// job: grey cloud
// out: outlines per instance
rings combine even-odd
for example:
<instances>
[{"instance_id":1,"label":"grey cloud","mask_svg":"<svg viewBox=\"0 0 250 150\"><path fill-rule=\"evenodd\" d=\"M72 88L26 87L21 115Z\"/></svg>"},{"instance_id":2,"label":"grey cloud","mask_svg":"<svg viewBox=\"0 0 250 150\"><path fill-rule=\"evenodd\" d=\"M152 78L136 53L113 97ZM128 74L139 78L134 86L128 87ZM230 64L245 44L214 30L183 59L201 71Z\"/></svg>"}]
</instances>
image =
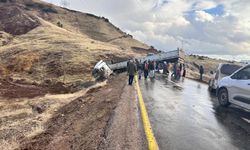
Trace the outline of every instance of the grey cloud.
<instances>
[{"instance_id":1,"label":"grey cloud","mask_svg":"<svg viewBox=\"0 0 250 150\"><path fill-rule=\"evenodd\" d=\"M208 3L203 0L187 0L183 1L167 0L120 0L99 0L95 1L91 0L73 0L70 7L81 11L93 13L100 16L104 16L110 19L117 26L133 35L140 40L150 45L154 45L156 48L164 50L170 50L181 46L181 41L185 41L184 48L186 48L189 53L210 54L218 55L229 54L235 55L240 54L250 55L250 28L250 0L244 0L239 1L231 0L212 0ZM197 10L202 10L203 8L215 6L222 3L225 7L225 16L213 16L214 18L212 22L202 22L195 20L194 12ZM53 2L58 3L58 1L52 0Z\"/></svg>"}]
</instances>

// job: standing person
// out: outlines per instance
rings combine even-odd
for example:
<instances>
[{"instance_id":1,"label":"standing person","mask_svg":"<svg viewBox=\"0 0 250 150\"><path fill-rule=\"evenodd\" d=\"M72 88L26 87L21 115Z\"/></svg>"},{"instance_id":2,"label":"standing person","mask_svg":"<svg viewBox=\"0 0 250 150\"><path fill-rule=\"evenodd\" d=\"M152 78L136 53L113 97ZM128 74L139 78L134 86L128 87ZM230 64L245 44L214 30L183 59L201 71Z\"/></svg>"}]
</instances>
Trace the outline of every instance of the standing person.
<instances>
[{"instance_id":1,"label":"standing person","mask_svg":"<svg viewBox=\"0 0 250 150\"><path fill-rule=\"evenodd\" d=\"M145 61L144 64L143 68L144 72L144 76L146 80L148 76L149 66L149 65L147 61Z\"/></svg>"},{"instance_id":2,"label":"standing person","mask_svg":"<svg viewBox=\"0 0 250 150\"><path fill-rule=\"evenodd\" d=\"M139 59L135 59L135 63L138 70L139 68L139 64L140 64L138 60Z\"/></svg>"},{"instance_id":3,"label":"standing person","mask_svg":"<svg viewBox=\"0 0 250 150\"><path fill-rule=\"evenodd\" d=\"M186 73L186 67L184 63L183 66L183 75L182 75L185 79Z\"/></svg>"},{"instance_id":4,"label":"standing person","mask_svg":"<svg viewBox=\"0 0 250 150\"><path fill-rule=\"evenodd\" d=\"M166 61L164 61L163 66L163 74L167 74L167 65Z\"/></svg>"},{"instance_id":5,"label":"standing person","mask_svg":"<svg viewBox=\"0 0 250 150\"><path fill-rule=\"evenodd\" d=\"M171 76L174 76L175 80L177 77L177 63L174 63L173 68L173 72Z\"/></svg>"},{"instance_id":6,"label":"standing person","mask_svg":"<svg viewBox=\"0 0 250 150\"><path fill-rule=\"evenodd\" d=\"M157 68L157 64L156 61L153 61L154 69L155 72Z\"/></svg>"},{"instance_id":7,"label":"standing person","mask_svg":"<svg viewBox=\"0 0 250 150\"><path fill-rule=\"evenodd\" d=\"M170 64L168 62L166 66L167 68L168 69L166 70L168 75L170 73L169 68L170 70Z\"/></svg>"},{"instance_id":8,"label":"standing person","mask_svg":"<svg viewBox=\"0 0 250 150\"><path fill-rule=\"evenodd\" d=\"M179 67L177 67L176 74L176 75L175 79L178 80L180 79L181 75L181 71Z\"/></svg>"},{"instance_id":9,"label":"standing person","mask_svg":"<svg viewBox=\"0 0 250 150\"><path fill-rule=\"evenodd\" d=\"M135 73L136 75L137 69L135 62L133 60L129 62L128 65L128 69L129 81L128 79L129 85L132 85L134 77Z\"/></svg>"},{"instance_id":10,"label":"standing person","mask_svg":"<svg viewBox=\"0 0 250 150\"><path fill-rule=\"evenodd\" d=\"M200 79L202 82L203 79L204 69L202 65L201 64L199 68L200 75Z\"/></svg>"},{"instance_id":11,"label":"standing person","mask_svg":"<svg viewBox=\"0 0 250 150\"><path fill-rule=\"evenodd\" d=\"M152 78L154 77L154 68L155 70L154 66L154 62L153 61L149 61L149 77Z\"/></svg>"},{"instance_id":12,"label":"standing person","mask_svg":"<svg viewBox=\"0 0 250 150\"><path fill-rule=\"evenodd\" d=\"M156 61L156 65L155 68L158 73L159 71L159 63L160 62Z\"/></svg>"},{"instance_id":13,"label":"standing person","mask_svg":"<svg viewBox=\"0 0 250 150\"><path fill-rule=\"evenodd\" d=\"M180 71L182 71L183 67L182 63L180 63L180 64L179 68L180 66Z\"/></svg>"},{"instance_id":14,"label":"standing person","mask_svg":"<svg viewBox=\"0 0 250 150\"><path fill-rule=\"evenodd\" d=\"M141 59L140 62L138 60L137 67L139 77L139 81L141 79L143 67L141 63Z\"/></svg>"}]
</instances>

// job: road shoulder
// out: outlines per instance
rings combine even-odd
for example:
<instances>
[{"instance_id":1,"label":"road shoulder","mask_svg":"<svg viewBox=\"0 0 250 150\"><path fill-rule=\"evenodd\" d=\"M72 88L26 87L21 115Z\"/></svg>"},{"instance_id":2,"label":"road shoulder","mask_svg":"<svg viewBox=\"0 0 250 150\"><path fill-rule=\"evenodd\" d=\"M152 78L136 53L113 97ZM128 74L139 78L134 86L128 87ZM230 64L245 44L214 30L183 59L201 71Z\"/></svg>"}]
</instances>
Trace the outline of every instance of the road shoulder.
<instances>
[{"instance_id":1,"label":"road shoulder","mask_svg":"<svg viewBox=\"0 0 250 150\"><path fill-rule=\"evenodd\" d=\"M133 150L142 150L147 149L146 144L147 144L145 138L144 139L143 127L141 123L138 105L137 96L134 86L125 85L124 89L117 107L115 110L113 118L108 130L105 147L104 149L115 150L122 150L126 149Z\"/></svg>"},{"instance_id":2,"label":"road shoulder","mask_svg":"<svg viewBox=\"0 0 250 150\"><path fill-rule=\"evenodd\" d=\"M74 100L57 111L52 118L47 122L45 131L40 134L34 136L23 140L19 149L24 149L28 150L33 149L39 150L54 149L67 150L72 149L77 150L86 149L90 150L95 149L145 149L146 144L143 138L143 127L140 126L140 118L139 116L135 90L133 86L128 86L126 81L127 81L125 74L121 74L113 77L109 80L107 85L103 87L90 90L85 95Z\"/></svg>"}]
</instances>

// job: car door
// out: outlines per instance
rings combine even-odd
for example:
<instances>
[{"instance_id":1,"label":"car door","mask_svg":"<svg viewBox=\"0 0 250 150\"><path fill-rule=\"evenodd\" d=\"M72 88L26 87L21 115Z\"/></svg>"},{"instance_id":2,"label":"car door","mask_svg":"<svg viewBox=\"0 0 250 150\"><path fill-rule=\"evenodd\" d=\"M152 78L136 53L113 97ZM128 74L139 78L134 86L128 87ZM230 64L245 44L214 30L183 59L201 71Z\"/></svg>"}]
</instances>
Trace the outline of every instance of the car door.
<instances>
[{"instance_id":1,"label":"car door","mask_svg":"<svg viewBox=\"0 0 250 150\"><path fill-rule=\"evenodd\" d=\"M237 104L248 109L250 109L250 66L248 66L238 71L238 72L231 76L232 80L231 87L230 85L229 95L231 102Z\"/></svg>"}]
</instances>

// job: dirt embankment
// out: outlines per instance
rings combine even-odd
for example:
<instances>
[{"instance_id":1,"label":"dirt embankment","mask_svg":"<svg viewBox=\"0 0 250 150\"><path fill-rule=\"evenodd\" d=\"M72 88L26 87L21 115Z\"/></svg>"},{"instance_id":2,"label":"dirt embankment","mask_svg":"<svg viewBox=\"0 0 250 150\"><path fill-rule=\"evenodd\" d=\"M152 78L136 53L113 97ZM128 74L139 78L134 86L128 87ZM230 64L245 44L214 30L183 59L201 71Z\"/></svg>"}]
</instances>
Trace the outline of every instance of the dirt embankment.
<instances>
[{"instance_id":1,"label":"dirt embankment","mask_svg":"<svg viewBox=\"0 0 250 150\"><path fill-rule=\"evenodd\" d=\"M220 63L234 64L241 65L240 63L234 61L230 61L218 59L215 59L204 56L194 55L187 55L185 58L185 63L187 72L186 77L190 78L191 79L197 80L199 81L200 76L199 72L199 68L201 64L204 68L203 82L208 83L209 81L213 76L214 75L210 73L211 71L215 73Z\"/></svg>"},{"instance_id":2,"label":"dirt embankment","mask_svg":"<svg viewBox=\"0 0 250 150\"><path fill-rule=\"evenodd\" d=\"M37 18L34 17L25 12L21 9L12 4L6 4L4 8L4 6L2 7L1 1L0 3L0 21L1 19L0 28L1 30L11 34L14 35L19 35L24 34L33 29L39 26L40 24Z\"/></svg>"},{"instance_id":3,"label":"dirt embankment","mask_svg":"<svg viewBox=\"0 0 250 150\"><path fill-rule=\"evenodd\" d=\"M88 91L86 95L78 98L61 108L46 124L45 131L40 134L30 138L25 138L21 143L20 149L30 150L37 149L35 150L55 149L66 150L71 149L78 150L86 149L90 150L95 149L144 149L145 144L141 141L143 141L140 129L138 117L138 111L134 88L126 85L126 79L125 75L119 75L111 80L104 88L98 88Z\"/></svg>"},{"instance_id":4,"label":"dirt embankment","mask_svg":"<svg viewBox=\"0 0 250 150\"><path fill-rule=\"evenodd\" d=\"M53 82L47 79L44 83L40 84L36 83L37 82L30 83L23 79L19 80L13 80L12 78L2 79L0 77L0 99L1 101L1 97L6 98L12 101L12 99L25 98L27 98L34 99L32 98L44 96L47 94L58 94L69 93L73 93L80 90L84 88L87 88L94 85L95 84L94 80L93 82L78 82L73 84L69 84L67 85L61 82Z\"/></svg>"},{"instance_id":5,"label":"dirt embankment","mask_svg":"<svg viewBox=\"0 0 250 150\"><path fill-rule=\"evenodd\" d=\"M4 97L9 99L14 98L20 98L24 97L29 98L33 98L39 96L43 96L49 91L45 88L34 85L28 84L20 84L6 80L7 79L0 79L0 97Z\"/></svg>"}]
</instances>

